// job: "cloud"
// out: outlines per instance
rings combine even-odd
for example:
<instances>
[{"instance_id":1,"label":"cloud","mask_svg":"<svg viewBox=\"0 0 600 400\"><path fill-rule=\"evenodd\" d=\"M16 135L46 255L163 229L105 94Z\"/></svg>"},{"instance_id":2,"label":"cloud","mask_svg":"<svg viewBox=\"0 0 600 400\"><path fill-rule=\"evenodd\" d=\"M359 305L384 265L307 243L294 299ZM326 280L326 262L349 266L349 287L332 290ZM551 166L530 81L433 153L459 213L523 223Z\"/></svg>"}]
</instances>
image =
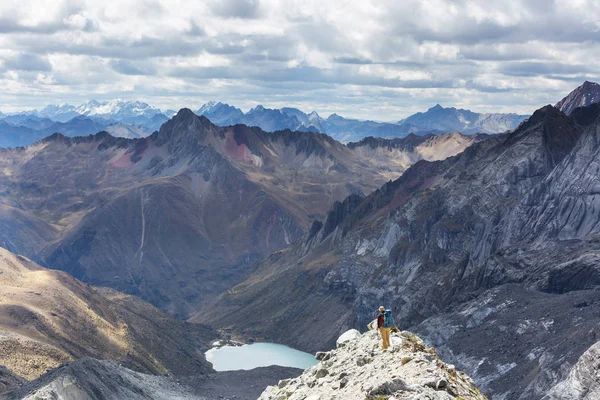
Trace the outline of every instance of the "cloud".
<instances>
[{"instance_id":1,"label":"cloud","mask_svg":"<svg viewBox=\"0 0 600 400\"><path fill-rule=\"evenodd\" d=\"M126 60L113 60L110 64L113 69L117 72L126 75L144 75L148 76L153 75L157 72L154 66L148 63L139 63L133 62Z\"/></svg>"},{"instance_id":2,"label":"cloud","mask_svg":"<svg viewBox=\"0 0 600 400\"><path fill-rule=\"evenodd\" d=\"M289 105L369 119L396 120L437 103L482 111L533 112L540 104L554 103L583 80L599 80L600 70L595 56L600 52L600 2L593 0L562 1L542 0L508 0L497 4L482 0L365 0L358 2L311 0L208 0L204 2L165 0L122 0L118 2L23 0L19 2L0 2L0 83L6 93L0 95L0 109L41 107L46 102L76 102L94 98L135 98L168 108L195 107L211 99L227 101L246 109L261 102L267 106Z\"/></svg>"},{"instance_id":3,"label":"cloud","mask_svg":"<svg viewBox=\"0 0 600 400\"><path fill-rule=\"evenodd\" d=\"M260 8L260 0L217 0L212 3L211 8L215 15L227 18L231 18L252 19L257 18L261 15Z\"/></svg>"},{"instance_id":4,"label":"cloud","mask_svg":"<svg viewBox=\"0 0 600 400\"><path fill-rule=\"evenodd\" d=\"M52 70L52 66L49 61L47 57L34 54L26 53L21 53L14 56L5 58L3 60L3 65L5 69L23 71L38 71L47 72Z\"/></svg>"},{"instance_id":5,"label":"cloud","mask_svg":"<svg viewBox=\"0 0 600 400\"><path fill-rule=\"evenodd\" d=\"M572 64L557 62L532 62L530 61L514 62L503 63L499 70L500 72L506 75L515 76L521 76L530 77L552 75L556 76L565 75L584 75L587 73L593 73L594 69L586 65Z\"/></svg>"}]
</instances>

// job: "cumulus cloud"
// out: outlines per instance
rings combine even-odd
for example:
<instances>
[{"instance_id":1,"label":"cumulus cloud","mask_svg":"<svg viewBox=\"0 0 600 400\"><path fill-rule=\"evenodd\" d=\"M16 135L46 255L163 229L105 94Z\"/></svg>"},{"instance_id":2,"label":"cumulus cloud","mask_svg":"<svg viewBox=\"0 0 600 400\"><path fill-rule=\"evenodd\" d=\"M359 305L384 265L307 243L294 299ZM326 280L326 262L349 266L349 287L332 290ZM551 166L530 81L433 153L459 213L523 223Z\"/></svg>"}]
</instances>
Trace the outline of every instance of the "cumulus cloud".
<instances>
[{"instance_id":1,"label":"cumulus cloud","mask_svg":"<svg viewBox=\"0 0 600 400\"><path fill-rule=\"evenodd\" d=\"M358 2L311 0L211 0L204 2L181 0L129 0L100 2L89 0L26 0L0 3L0 83L5 90L0 96L0 111L43 106L45 102L77 102L93 98L106 99L117 97L140 99L164 108L195 107L213 98L247 109L261 103L271 107L294 106L309 110L383 120L397 120L438 103L481 111L530 113L542 104L554 103L584 79L599 80L600 70L595 56L600 50L600 1L510 0L493 3L483 0L365 0Z\"/></svg>"}]
</instances>

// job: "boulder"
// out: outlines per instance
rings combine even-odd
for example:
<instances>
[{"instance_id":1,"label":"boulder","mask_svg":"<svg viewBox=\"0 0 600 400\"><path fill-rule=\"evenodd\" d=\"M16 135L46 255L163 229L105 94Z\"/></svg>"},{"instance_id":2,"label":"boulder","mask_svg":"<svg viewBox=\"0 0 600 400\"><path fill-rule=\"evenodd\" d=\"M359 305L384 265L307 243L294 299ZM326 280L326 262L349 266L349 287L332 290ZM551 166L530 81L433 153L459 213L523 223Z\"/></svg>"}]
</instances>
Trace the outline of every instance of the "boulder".
<instances>
[{"instance_id":1,"label":"boulder","mask_svg":"<svg viewBox=\"0 0 600 400\"><path fill-rule=\"evenodd\" d=\"M340 347L351 341L357 340L361 337L361 333L358 330L354 329L350 329L342 334L337 340L336 343L336 347Z\"/></svg>"}]
</instances>

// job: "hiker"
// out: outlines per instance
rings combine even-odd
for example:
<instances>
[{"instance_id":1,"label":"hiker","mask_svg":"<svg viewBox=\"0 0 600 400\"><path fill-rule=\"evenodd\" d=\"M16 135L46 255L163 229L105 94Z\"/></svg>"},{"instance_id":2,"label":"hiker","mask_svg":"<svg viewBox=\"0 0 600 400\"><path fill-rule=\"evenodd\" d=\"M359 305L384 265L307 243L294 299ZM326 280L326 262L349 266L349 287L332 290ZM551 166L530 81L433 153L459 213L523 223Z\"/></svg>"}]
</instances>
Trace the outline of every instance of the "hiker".
<instances>
[{"instance_id":1,"label":"hiker","mask_svg":"<svg viewBox=\"0 0 600 400\"><path fill-rule=\"evenodd\" d=\"M381 336L382 340L382 351L388 348L390 344L390 330L394 325L392 317L391 310L386 310L383 306L379 306L379 313L377 319L377 328Z\"/></svg>"}]
</instances>

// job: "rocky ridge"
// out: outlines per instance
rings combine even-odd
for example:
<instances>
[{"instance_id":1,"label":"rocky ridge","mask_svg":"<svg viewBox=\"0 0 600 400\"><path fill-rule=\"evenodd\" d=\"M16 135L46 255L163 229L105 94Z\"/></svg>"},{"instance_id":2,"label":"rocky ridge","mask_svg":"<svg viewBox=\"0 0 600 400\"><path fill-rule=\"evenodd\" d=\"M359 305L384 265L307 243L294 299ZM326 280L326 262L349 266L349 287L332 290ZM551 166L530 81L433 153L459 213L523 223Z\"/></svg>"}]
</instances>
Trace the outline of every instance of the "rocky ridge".
<instances>
[{"instance_id":1,"label":"rocky ridge","mask_svg":"<svg viewBox=\"0 0 600 400\"><path fill-rule=\"evenodd\" d=\"M396 400L407 399L449 400L453 399L474 400L487 399L479 391L471 378L440 359L433 348L429 347L417 336L407 331L391 334L391 346L385 350L381 350L381 340L374 330L361 335L357 330L350 330L341 335L337 342L337 348L328 352L319 352L316 356L320 363L308 369L300 377L279 381L278 386L270 386L262 394L259 400L277 400L281 399L298 400L351 400L380 399Z\"/></svg>"},{"instance_id":2,"label":"rocky ridge","mask_svg":"<svg viewBox=\"0 0 600 400\"><path fill-rule=\"evenodd\" d=\"M486 139L490 136L485 134L464 135L458 132L448 132L439 134L416 135L412 133L402 138L389 139L370 137L365 138L358 142L347 143L348 148L363 158L370 160L381 173L393 180L405 171L412 165L421 160L435 161L442 160L460 153L473 144Z\"/></svg>"}]
</instances>

